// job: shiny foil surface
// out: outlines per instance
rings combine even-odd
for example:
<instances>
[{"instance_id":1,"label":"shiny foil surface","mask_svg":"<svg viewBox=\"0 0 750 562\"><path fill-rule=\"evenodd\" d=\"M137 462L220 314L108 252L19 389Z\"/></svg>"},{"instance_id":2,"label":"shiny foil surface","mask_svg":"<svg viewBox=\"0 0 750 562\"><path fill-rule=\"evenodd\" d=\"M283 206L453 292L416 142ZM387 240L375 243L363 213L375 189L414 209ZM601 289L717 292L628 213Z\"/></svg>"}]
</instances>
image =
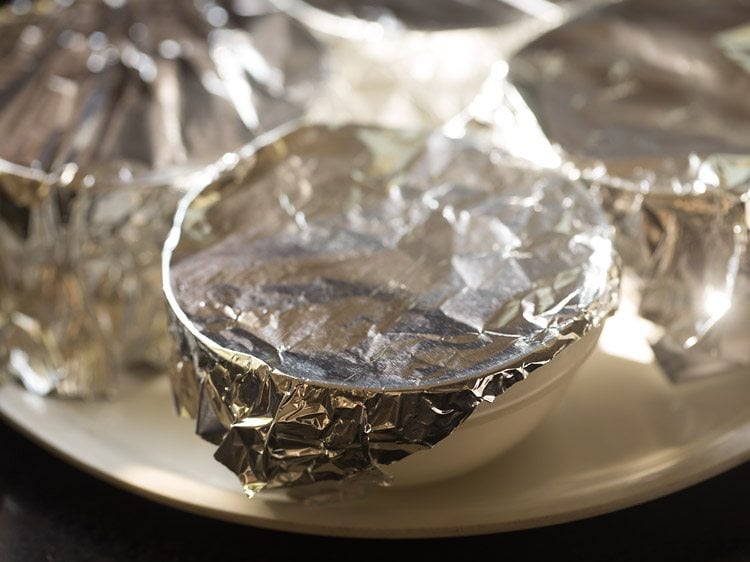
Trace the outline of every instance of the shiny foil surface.
<instances>
[{"instance_id":1,"label":"shiny foil surface","mask_svg":"<svg viewBox=\"0 0 750 562\"><path fill-rule=\"evenodd\" d=\"M309 121L326 124L354 122L399 128L436 128L466 107L477 94L493 63L566 18L574 11L573 4L562 7L547 1L510 3L494 0L405 2L377 1L330 2L326 1L274 0L275 4L315 32L328 51L330 72L324 93L310 110Z\"/></svg>"},{"instance_id":2,"label":"shiny foil surface","mask_svg":"<svg viewBox=\"0 0 750 562\"><path fill-rule=\"evenodd\" d=\"M216 458L239 475L248 492L359 478L386 479L379 467L438 443L465 420L482 400L490 401L598 325L615 308L618 283L610 222L585 186L511 158L469 136L427 135L363 126L307 126L291 132L183 199L164 253L165 290L173 315L173 331L180 345L178 368L173 374L176 399L183 412L197 417L197 433L218 445Z\"/></svg>"},{"instance_id":3,"label":"shiny foil surface","mask_svg":"<svg viewBox=\"0 0 750 562\"><path fill-rule=\"evenodd\" d=\"M167 355L166 319L160 291L159 254L178 201L192 173L268 131L301 116L322 81L322 52L317 42L297 23L260 2L231 3L129 0L82 0L58 3L42 0L33 3L15 2L0 9L0 213L0 330L9 370L35 392L80 396L99 395L111 389L112 377L122 366L135 364L162 365Z\"/></svg>"},{"instance_id":4,"label":"shiny foil surface","mask_svg":"<svg viewBox=\"0 0 750 562\"><path fill-rule=\"evenodd\" d=\"M528 17L551 19L561 16L560 2L541 1L531 2L518 2L498 0L431 0L428 4L421 0L293 0L279 3L283 6L295 5L300 9L306 8L311 17L317 16L322 19L328 13L332 17L355 19L378 24L386 29L406 29L430 31L491 27L495 27L522 20Z\"/></svg>"},{"instance_id":5,"label":"shiny foil surface","mask_svg":"<svg viewBox=\"0 0 750 562\"><path fill-rule=\"evenodd\" d=\"M748 194L750 190L750 16L750 2L739 0L650 2L633 0L594 10L546 34L521 50L510 62L510 79L521 90L545 136L557 147L562 160L572 164L602 196L617 225L619 234L618 247L626 263L638 273L642 282L641 313L659 327L660 335L653 345L656 356L668 374L679 379L750 366L750 331L741 319L750 312L747 288Z\"/></svg>"}]
</instances>

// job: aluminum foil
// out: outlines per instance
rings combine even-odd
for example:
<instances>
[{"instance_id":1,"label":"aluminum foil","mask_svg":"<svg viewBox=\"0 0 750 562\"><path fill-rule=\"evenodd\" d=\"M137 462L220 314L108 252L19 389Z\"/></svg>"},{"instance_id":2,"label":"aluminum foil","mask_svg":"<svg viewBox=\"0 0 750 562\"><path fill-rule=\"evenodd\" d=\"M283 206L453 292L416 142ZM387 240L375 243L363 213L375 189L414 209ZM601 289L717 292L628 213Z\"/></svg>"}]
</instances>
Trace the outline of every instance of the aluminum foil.
<instances>
[{"instance_id":1,"label":"aluminum foil","mask_svg":"<svg viewBox=\"0 0 750 562\"><path fill-rule=\"evenodd\" d=\"M686 378L750 366L750 331L742 320L750 311L747 288L748 195L750 184L750 3L742 0L648 2L635 0L597 9L542 36L523 49L510 61L511 81L520 88L545 136L557 146L558 157L574 167L603 197L618 226L620 252L642 281L641 313L659 327L653 349L664 370L674 378ZM546 146L541 153L554 160Z\"/></svg>"},{"instance_id":2,"label":"aluminum foil","mask_svg":"<svg viewBox=\"0 0 750 562\"><path fill-rule=\"evenodd\" d=\"M277 5L299 14L315 27L338 28L339 34L358 26L363 31L381 28L381 33L393 30L414 30L435 31L453 29L472 29L503 26L512 23L518 23L528 18L556 21L563 17L562 2L542 0L524 1L502 0L432 0L428 3L418 0L275 0Z\"/></svg>"},{"instance_id":3,"label":"aluminum foil","mask_svg":"<svg viewBox=\"0 0 750 562\"><path fill-rule=\"evenodd\" d=\"M308 120L325 124L357 122L399 128L437 128L468 105L476 95L494 62L569 16L571 10L546 1L509 3L491 0L420 2L306 2L298 0L274 0L275 4L316 32L319 39L326 45L330 55L330 75L324 93L310 111Z\"/></svg>"},{"instance_id":4,"label":"aluminum foil","mask_svg":"<svg viewBox=\"0 0 750 562\"><path fill-rule=\"evenodd\" d=\"M554 172L520 163L468 136L423 135L382 128L306 126L260 149L254 156L183 199L164 253L165 293L170 304L180 355L173 377L176 400L183 412L197 417L197 433L217 444L216 458L239 476L247 492L361 478L384 482L383 466L436 444L461 424L483 400L490 401L602 322L615 306L619 278L613 256L612 228L598 204L585 187Z\"/></svg>"},{"instance_id":5,"label":"aluminum foil","mask_svg":"<svg viewBox=\"0 0 750 562\"><path fill-rule=\"evenodd\" d=\"M322 80L321 48L297 23L260 2L229 3L131 0L90 0L42 2L15 2L0 11L0 332L8 369L35 392L82 396L104 393L111 388L113 374L128 364L162 365L168 344L160 287L159 254L178 201L193 172L275 128L301 116Z\"/></svg>"}]
</instances>

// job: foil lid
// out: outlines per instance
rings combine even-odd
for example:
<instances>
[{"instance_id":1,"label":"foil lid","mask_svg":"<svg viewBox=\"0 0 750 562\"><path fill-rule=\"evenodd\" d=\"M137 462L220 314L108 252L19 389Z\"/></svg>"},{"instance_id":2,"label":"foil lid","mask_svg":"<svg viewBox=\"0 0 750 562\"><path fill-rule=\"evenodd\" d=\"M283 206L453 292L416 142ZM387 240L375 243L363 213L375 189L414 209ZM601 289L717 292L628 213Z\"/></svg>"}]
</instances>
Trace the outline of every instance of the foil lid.
<instances>
[{"instance_id":1,"label":"foil lid","mask_svg":"<svg viewBox=\"0 0 750 562\"><path fill-rule=\"evenodd\" d=\"M552 171L535 168L484 148L467 136L452 138L440 132L428 136L383 128L306 126L270 143L201 190L194 190L183 199L164 252L163 278L180 352L173 378L176 401L182 412L197 417L197 433L218 445L216 458L238 475L249 495L265 487L286 488L366 477L382 482L387 479L381 467L439 442L459 426L482 400L491 401L601 323L616 305L618 281L610 224L587 188Z\"/></svg>"},{"instance_id":2,"label":"foil lid","mask_svg":"<svg viewBox=\"0 0 750 562\"><path fill-rule=\"evenodd\" d=\"M317 38L328 47L330 73L325 90L308 114L309 121L327 124L356 122L396 128L437 128L468 105L478 92L493 63L570 15L572 7L563 8L550 2L519 2L507 3L495 0L419 2L361 1L342 2L287 0L274 0L276 5L317 33Z\"/></svg>"},{"instance_id":3,"label":"foil lid","mask_svg":"<svg viewBox=\"0 0 750 562\"><path fill-rule=\"evenodd\" d=\"M618 228L618 248L626 264L634 269L642 280L641 314L659 327L652 347L665 372L676 379L726 371L750 365L750 329L738 319L750 312L747 289L748 194L750 190L750 26L750 3L741 0L652 2L633 0L594 10L547 33L522 49L510 62L510 81L520 89L548 143L540 151L551 162L555 157L548 144L556 145L557 158L570 165L600 193Z\"/></svg>"},{"instance_id":4,"label":"foil lid","mask_svg":"<svg viewBox=\"0 0 750 562\"><path fill-rule=\"evenodd\" d=\"M16 2L0 10L0 204L0 330L9 370L36 392L81 396L109 391L114 373L126 364L160 365L167 355L166 316L161 302L159 256L178 201L193 173L264 134L301 116L322 79L322 54L318 43L297 23L263 3L234 2L232 6L212 2L81 0L74 2Z\"/></svg>"}]
</instances>

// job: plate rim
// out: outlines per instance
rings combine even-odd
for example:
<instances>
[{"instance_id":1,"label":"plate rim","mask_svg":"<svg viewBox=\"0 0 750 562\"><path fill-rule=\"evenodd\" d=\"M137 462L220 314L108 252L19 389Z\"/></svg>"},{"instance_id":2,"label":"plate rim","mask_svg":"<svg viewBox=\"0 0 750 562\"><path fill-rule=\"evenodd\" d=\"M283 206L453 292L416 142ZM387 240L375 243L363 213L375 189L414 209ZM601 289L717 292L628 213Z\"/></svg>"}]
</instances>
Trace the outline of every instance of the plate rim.
<instances>
[{"instance_id":1,"label":"plate rim","mask_svg":"<svg viewBox=\"0 0 750 562\"><path fill-rule=\"evenodd\" d=\"M524 516L512 521L464 525L433 525L426 527L378 528L368 526L348 527L317 525L304 522L270 518L250 513L240 514L205 505L201 505L137 485L118 473L109 473L51 443L42 436L16 419L0 405L0 416L10 427L53 456L81 471L116 488L161 505L198 516L262 529L307 535L346 538L395 539L409 539L476 536L533 529L592 518L639 505L676 493L750 461L750 442L743 448L719 461L685 473L678 468L689 463L695 454L685 456L675 464L664 479L655 479L650 487L625 497L611 498L595 505L589 505L576 509L567 509L540 516ZM725 437L745 433L750 434L750 422L745 422L722 434ZM27 393L26 389L18 388L20 392Z\"/></svg>"}]
</instances>

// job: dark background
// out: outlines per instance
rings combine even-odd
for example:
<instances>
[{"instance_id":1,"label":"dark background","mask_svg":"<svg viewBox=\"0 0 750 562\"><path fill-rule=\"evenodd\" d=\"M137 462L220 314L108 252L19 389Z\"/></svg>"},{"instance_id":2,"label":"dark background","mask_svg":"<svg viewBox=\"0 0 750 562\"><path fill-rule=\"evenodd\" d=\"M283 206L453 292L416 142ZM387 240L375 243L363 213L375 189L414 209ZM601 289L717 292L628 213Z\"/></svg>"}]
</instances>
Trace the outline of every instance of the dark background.
<instances>
[{"instance_id":1,"label":"dark background","mask_svg":"<svg viewBox=\"0 0 750 562\"><path fill-rule=\"evenodd\" d=\"M373 559L388 562L406 551L420 562L462 560L488 561L493 560L699 560L750 561L750 463L685 491L637 507L593 519L535 530L467 538L412 541L387 541L321 538L267 531L213 521L160 506L100 482L46 453L0 421L0 562L71 561L244 561L261 562L294 559L300 561Z\"/></svg>"}]
</instances>

